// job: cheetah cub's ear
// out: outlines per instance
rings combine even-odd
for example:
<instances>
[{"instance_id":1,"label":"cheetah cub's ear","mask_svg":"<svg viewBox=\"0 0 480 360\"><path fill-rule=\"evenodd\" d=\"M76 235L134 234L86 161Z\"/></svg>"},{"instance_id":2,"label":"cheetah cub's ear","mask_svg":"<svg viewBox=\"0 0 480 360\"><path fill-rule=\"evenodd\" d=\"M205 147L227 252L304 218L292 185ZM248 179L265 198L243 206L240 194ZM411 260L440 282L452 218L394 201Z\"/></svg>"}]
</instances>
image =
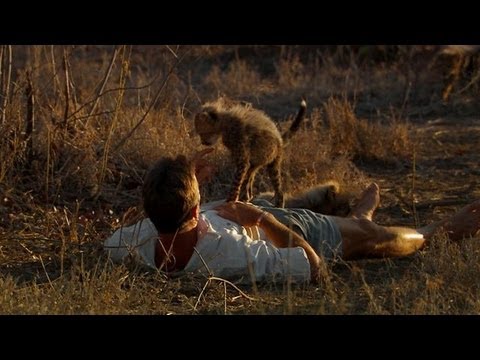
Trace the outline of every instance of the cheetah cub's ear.
<instances>
[{"instance_id":1,"label":"cheetah cub's ear","mask_svg":"<svg viewBox=\"0 0 480 360\"><path fill-rule=\"evenodd\" d=\"M207 113L205 112L201 112L196 114L194 119L195 123L203 121L207 121L209 117Z\"/></svg>"}]
</instances>

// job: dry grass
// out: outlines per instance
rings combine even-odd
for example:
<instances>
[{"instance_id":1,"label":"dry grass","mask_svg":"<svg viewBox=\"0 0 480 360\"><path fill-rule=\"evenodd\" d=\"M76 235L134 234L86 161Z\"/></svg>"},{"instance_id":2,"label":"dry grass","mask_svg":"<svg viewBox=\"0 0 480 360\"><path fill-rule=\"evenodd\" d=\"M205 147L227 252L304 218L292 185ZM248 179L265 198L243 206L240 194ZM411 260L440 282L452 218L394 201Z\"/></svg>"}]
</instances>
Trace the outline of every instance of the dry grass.
<instances>
[{"instance_id":1,"label":"dry grass","mask_svg":"<svg viewBox=\"0 0 480 360\"><path fill-rule=\"evenodd\" d=\"M181 153L190 154L201 145L192 135L192 115L201 103L222 94L249 102L270 114L283 127L287 126L303 93L307 95L309 106L307 122L285 149L284 182L286 191L295 191L332 179L348 190L358 192L372 179L365 169L375 170L390 169L392 175L373 179L386 182L397 193L421 191L412 187L411 177L413 150L421 145L412 135L424 113L414 119L408 116L428 107L430 112L438 111L442 84L441 62L433 63L431 48L366 49L351 47L245 46L241 47L213 46L175 47L154 46L2 46L0 53L0 127L2 135L0 142L0 314L409 314L461 314L478 313L480 309L478 280L480 273L477 242L469 241L456 245L439 238L431 250L406 259L350 262L326 265L321 285L298 286L265 284L241 289L220 280L188 277L167 280L164 275L136 267L132 264L112 265L101 249L102 242L120 224L133 222L142 216L140 192L143 177L149 166L160 156ZM232 182L232 165L225 149L218 147L211 157L219 169L216 178L202 190L205 201L225 197ZM28 73L33 85L35 99L35 124L31 139L26 132ZM257 191L271 190L269 179L262 171L257 178ZM478 96L476 86L452 98L457 104L467 96ZM390 222L398 220L393 204L392 212L380 214ZM415 57L424 60L414 69L409 61ZM10 50L13 71L8 75ZM453 104L442 111L457 111Z\"/></svg>"}]
</instances>

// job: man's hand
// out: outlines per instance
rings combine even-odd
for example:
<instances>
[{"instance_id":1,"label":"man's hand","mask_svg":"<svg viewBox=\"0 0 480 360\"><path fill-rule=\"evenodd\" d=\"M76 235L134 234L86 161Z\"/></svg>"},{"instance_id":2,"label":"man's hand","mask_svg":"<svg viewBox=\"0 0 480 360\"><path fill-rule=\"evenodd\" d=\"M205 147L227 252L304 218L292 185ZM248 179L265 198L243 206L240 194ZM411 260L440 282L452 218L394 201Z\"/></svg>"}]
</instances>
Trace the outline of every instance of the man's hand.
<instances>
[{"instance_id":1,"label":"man's hand","mask_svg":"<svg viewBox=\"0 0 480 360\"><path fill-rule=\"evenodd\" d=\"M262 210L252 205L240 202L228 202L221 204L214 209L217 210L219 216L235 222L245 227L249 227L257 225L257 222L263 212Z\"/></svg>"},{"instance_id":2,"label":"man's hand","mask_svg":"<svg viewBox=\"0 0 480 360\"><path fill-rule=\"evenodd\" d=\"M206 183L206 182L210 181L215 172L215 169L204 157L208 154L214 150L214 148L206 148L206 149L199 151L195 154L191 160L195 167L195 172L197 180L200 184Z\"/></svg>"}]
</instances>

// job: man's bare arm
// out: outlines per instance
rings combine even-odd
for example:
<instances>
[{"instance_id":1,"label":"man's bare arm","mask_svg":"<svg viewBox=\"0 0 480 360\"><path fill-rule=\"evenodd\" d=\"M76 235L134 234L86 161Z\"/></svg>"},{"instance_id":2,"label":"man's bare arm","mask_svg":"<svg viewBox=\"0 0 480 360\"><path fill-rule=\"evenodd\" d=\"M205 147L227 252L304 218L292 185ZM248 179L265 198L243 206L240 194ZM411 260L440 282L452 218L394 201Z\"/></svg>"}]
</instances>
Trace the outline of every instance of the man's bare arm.
<instances>
[{"instance_id":1,"label":"man's bare arm","mask_svg":"<svg viewBox=\"0 0 480 360\"><path fill-rule=\"evenodd\" d=\"M306 240L295 232L284 225L275 218L272 214L265 212L254 206L239 202L229 202L219 205L216 209L219 215L225 218L236 222L243 226L259 226L266 234L269 240L276 246L280 248L295 247L302 247L305 251L310 264L311 274L311 281L317 284L318 280L320 263L321 259ZM259 224L257 219L260 219Z\"/></svg>"},{"instance_id":2,"label":"man's bare arm","mask_svg":"<svg viewBox=\"0 0 480 360\"><path fill-rule=\"evenodd\" d=\"M212 152L215 148L207 148L200 151L196 152L193 156L191 160L195 167L195 174L198 181L200 185L204 184L211 180L214 174L215 169L204 157L208 154Z\"/></svg>"}]
</instances>

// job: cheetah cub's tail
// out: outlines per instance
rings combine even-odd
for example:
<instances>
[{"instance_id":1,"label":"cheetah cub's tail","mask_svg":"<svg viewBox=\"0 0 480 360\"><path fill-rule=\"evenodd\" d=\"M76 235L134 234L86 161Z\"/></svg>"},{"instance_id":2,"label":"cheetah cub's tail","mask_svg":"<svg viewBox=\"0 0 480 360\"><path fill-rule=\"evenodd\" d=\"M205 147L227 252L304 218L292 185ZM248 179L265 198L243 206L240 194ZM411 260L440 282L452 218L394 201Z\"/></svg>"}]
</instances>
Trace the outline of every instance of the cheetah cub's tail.
<instances>
[{"instance_id":1,"label":"cheetah cub's tail","mask_svg":"<svg viewBox=\"0 0 480 360\"><path fill-rule=\"evenodd\" d=\"M299 110L296 117L292 123L288 130L287 130L282 134L282 138L285 144L289 141L293 134L295 134L298 130L302 121L304 120L306 111L307 105L305 97L302 97L302 101L301 101Z\"/></svg>"}]
</instances>

